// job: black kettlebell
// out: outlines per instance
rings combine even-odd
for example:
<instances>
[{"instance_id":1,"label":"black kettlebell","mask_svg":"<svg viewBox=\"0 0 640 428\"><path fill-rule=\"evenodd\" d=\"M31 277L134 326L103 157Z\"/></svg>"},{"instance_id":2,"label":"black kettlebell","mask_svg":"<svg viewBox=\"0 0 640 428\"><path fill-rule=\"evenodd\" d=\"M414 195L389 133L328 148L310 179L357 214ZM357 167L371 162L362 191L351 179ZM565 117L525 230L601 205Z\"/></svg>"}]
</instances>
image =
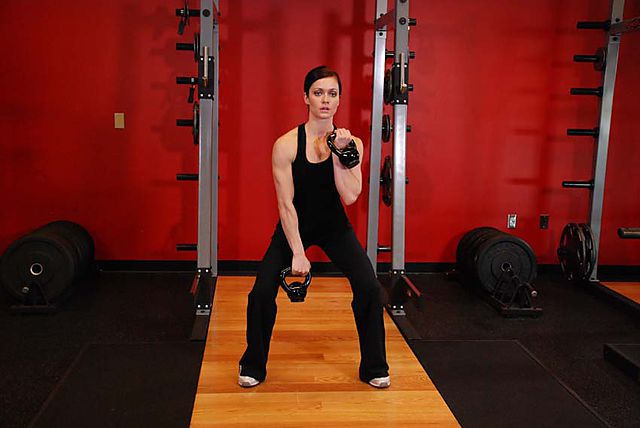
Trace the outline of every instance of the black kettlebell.
<instances>
[{"instance_id":1,"label":"black kettlebell","mask_svg":"<svg viewBox=\"0 0 640 428\"><path fill-rule=\"evenodd\" d=\"M289 284L287 283L286 278L291 272L291 267L287 267L281 271L280 278L280 284L287 294L291 302L303 302L305 298L307 293L307 289L310 284L312 277L311 272L308 272L305 278L304 282L295 281Z\"/></svg>"},{"instance_id":2,"label":"black kettlebell","mask_svg":"<svg viewBox=\"0 0 640 428\"><path fill-rule=\"evenodd\" d=\"M337 155L339 160L343 165L349 169L353 168L360 163L359 153L355 141L352 139L346 147L342 149L337 148L334 143L337 136L335 131L327 137L327 144L331 151Z\"/></svg>"}]
</instances>

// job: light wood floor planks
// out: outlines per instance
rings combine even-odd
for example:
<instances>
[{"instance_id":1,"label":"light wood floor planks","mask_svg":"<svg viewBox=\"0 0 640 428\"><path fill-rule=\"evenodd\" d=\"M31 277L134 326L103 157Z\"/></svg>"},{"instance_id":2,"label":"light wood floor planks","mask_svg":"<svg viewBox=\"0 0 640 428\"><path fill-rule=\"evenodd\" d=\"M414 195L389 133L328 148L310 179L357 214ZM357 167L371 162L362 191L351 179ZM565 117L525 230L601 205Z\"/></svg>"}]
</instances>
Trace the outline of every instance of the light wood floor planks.
<instances>
[{"instance_id":1,"label":"light wood floor planks","mask_svg":"<svg viewBox=\"0 0 640 428\"><path fill-rule=\"evenodd\" d=\"M640 283L636 282L606 282L601 284L605 286L621 295L622 295L635 302L640 304Z\"/></svg>"},{"instance_id":2,"label":"light wood floor planks","mask_svg":"<svg viewBox=\"0 0 640 428\"><path fill-rule=\"evenodd\" d=\"M246 309L247 296L253 284L254 277L220 277L217 284L214 305L191 422L192 426L325 427L446 426L459 426L453 415L386 313L387 354L392 383L389 389L377 390L358 380L359 349L356 330L350 305L351 291L345 278L314 278L305 302L292 304L281 290L278 299L278 313L272 341L266 381L253 389L243 389L237 385L238 361L245 347Z\"/></svg>"}]
</instances>

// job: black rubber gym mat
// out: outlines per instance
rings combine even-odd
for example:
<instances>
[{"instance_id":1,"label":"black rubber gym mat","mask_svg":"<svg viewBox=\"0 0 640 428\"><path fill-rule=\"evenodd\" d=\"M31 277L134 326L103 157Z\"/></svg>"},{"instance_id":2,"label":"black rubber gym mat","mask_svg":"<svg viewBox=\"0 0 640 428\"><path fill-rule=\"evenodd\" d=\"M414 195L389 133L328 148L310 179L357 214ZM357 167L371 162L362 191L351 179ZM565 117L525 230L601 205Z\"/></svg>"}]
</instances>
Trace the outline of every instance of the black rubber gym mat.
<instances>
[{"instance_id":1,"label":"black rubber gym mat","mask_svg":"<svg viewBox=\"0 0 640 428\"><path fill-rule=\"evenodd\" d=\"M608 425L544 368L518 341L510 340L451 341L413 340L410 344L424 368L462 426L466 428L485 427L537 427L602 427Z\"/></svg>"},{"instance_id":2,"label":"black rubber gym mat","mask_svg":"<svg viewBox=\"0 0 640 428\"><path fill-rule=\"evenodd\" d=\"M640 344L604 344L604 358L608 361L616 366L634 380L640 382Z\"/></svg>"},{"instance_id":3,"label":"black rubber gym mat","mask_svg":"<svg viewBox=\"0 0 640 428\"><path fill-rule=\"evenodd\" d=\"M184 342L180 343L104 344L88 344L81 352L44 404L30 425L36 427L74 426L109 427L188 427L196 391L204 344Z\"/></svg>"}]
</instances>

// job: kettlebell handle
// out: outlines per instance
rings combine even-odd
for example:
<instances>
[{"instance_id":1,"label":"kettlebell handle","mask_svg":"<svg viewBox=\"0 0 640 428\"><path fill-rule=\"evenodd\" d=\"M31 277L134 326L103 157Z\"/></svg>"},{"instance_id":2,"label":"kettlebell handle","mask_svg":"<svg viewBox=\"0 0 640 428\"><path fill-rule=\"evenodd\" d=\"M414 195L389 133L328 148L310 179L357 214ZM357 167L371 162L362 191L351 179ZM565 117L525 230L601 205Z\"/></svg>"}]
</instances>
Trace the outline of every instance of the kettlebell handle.
<instances>
[{"instance_id":1,"label":"kettlebell handle","mask_svg":"<svg viewBox=\"0 0 640 428\"><path fill-rule=\"evenodd\" d=\"M280 275L281 281L283 285L286 284L286 277L291 274L292 267L287 267L282 270ZM302 284L303 287L307 287L310 284L312 276L310 270L305 277L305 281Z\"/></svg>"}]
</instances>

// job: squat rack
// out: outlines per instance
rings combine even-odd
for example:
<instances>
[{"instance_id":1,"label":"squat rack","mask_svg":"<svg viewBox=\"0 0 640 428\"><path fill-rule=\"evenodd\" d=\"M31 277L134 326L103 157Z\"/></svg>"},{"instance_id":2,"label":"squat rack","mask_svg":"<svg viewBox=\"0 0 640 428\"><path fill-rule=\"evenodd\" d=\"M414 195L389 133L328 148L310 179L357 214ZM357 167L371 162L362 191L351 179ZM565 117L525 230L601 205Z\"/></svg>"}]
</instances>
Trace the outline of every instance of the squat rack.
<instances>
[{"instance_id":1,"label":"squat rack","mask_svg":"<svg viewBox=\"0 0 640 428\"><path fill-rule=\"evenodd\" d=\"M176 84L187 84L191 86L189 102L193 102L193 120L177 119L177 125L191 127L199 152L199 169L197 174L178 174L177 179L181 181L198 181L198 244L177 244L177 251L197 251L197 270L192 285L191 292L194 296L195 318L190 340L199 341L206 340L216 282L218 275L218 135L219 17L219 0L200 0L200 9L189 9L187 0L184 7L176 10L176 15L181 18L178 34L182 34L191 17L200 17L200 33L195 33L194 44L176 43L176 50L191 50L198 65L198 77L176 77ZM198 101L193 101L193 95L197 90Z\"/></svg>"},{"instance_id":2,"label":"squat rack","mask_svg":"<svg viewBox=\"0 0 640 428\"><path fill-rule=\"evenodd\" d=\"M602 85L597 88L571 88L571 95L586 95L597 96L601 98L598 126L592 129L567 129L567 136L589 136L595 139L595 151L593 167L593 179L588 181L563 181L562 186L566 188L588 188L591 192L591 199L589 215L589 225L593 249L592 260L593 265L588 280L592 282L597 282L599 249L607 158L609 144L614 90L619 53L620 40L623 33L640 30L640 16L627 20L623 20L624 0L612 0L610 4L610 19L602 22L578 22L577 29L601 30L606 32L607 46L598 50L595 55L574 55L574 62L592 62L596 70L602 71Z\"/></svg>"},{"instance_id":3,"label":"squat rack","mask_svg":"<svg viewBox=\"0 0 640 428\"><path fill-rule=\"evenodd\" d=\"M404 316L403 302L411 295L420 298L422 295L407 276L405 269L405 225L406 203L406 156L407 118L409 99L409 93L413 88L409 81L409 60L414 58L414 53L409 50L409 26L416 26L416 20L409 17L409 0L395 0L395 8L388 10L388 0L377 0L374 33L373 88L371 126L371 142L368 211L367 246L367 254L373 267L377 271L378 252L391 252L391 293L388 306L395 316ZM381 178L387 186L391 186L392 228L391 246L380 246L378 236L381 175L380 171L383 131L388 134L392 126L393 132L393 151L391 176ZM394 50L386 50L388 27L394 28ZM386 115L383 116L384 103L393 105L393 126ZM385 72L385 59L392 59L393 63L390 69Z\"/></svg>"}]
</instances>

